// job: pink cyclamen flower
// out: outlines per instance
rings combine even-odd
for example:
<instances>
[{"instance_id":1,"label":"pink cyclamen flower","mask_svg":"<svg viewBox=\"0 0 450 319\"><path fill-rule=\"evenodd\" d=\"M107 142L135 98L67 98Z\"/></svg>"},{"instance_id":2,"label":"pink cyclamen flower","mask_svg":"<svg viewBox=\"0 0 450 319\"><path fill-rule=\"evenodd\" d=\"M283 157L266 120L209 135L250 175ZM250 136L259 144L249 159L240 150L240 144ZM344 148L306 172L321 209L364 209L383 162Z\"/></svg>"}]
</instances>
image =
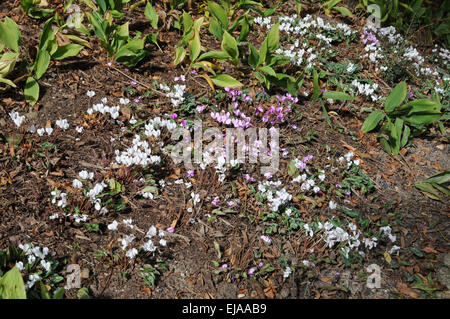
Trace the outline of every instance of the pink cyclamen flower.
<instances>
[{"instance_id":1,"label":"pink cyclamen flower","mask_svg":"<svg viewBox=\"0 0 450 319\"><path fill-rule=\"evenodd\" d=\"M183 120L181 124L182 126L186 126L187 122L186 120Z\"/></svg>"},{"instance_id":2,"label":"pink cyclamen flower","mask_svg":"<svg viewBox=\"0 0 450 319\"><path fill-rule=\"evenodd\" d=\"M189 177L187 178L194 177L194 170L190 170L188 172L187 170L186 176Z\"/></svg>"},{"instance_id":3,"label":"pink cyclamen flower","mask_svg":"<svg viewBox=\"0 0 450 319\"><path fill-rule=\"evenodd\" d=\"M247 273L250 275L255 274L253 273L257 270L256 269L252 267L252 268L249 269Z\"/></svg>"},{"instance_id":4,"label":"pink cyclamen flower","mask_svg":"<svg viewBox=\"0 0 450 319\"><path fill-rule=\"evenodd\" d=\"M408 97L411 98L414 96L412 92L409 92Z\"/></svg>"},{"instance_id":5,"label":"pink cyclamen flower","mask_svg":"<svg viewBox=\"0 0 450 319\"><path fill-rule=\"evenodd\" d=\"M212 201L213 206L214 205L218 205L220 201L219 202L219 197L215 197Z\"/></svg>"},{"instance_id":6,"label":"pink cyclamen flower","mask_svg":"<svg viewBox=\"0 0 450 319\"><path fill-rule=\"evenodd\" d=\"M174 227L169 227L168 229L167 227L167 232L172 233L174 232Z\"/></svg>"},{"instance_id":7,"label":"pink cyclamen flower","mask_svg":"<svg viewBox=\"0 0 450 319\"><path fill-rule=\"evenodd\" d=\"M177 118L177 114L176 113L172 113L170 116L171 119L176 119Z\"/></svg>"},{"instance_id":8,"label":"pink cyclamen flower","mask_svg":"<svg viewBox=\"0 0 450 319\"><path fill-rule=\"evenodd\" d=\"M266 244L270 244L272 242L269 236L263 235L260 237Z\"/></svg>"},{"instance_id":9,"label":"pink cyclamen flower","mask_svg":"<svg viewBox=\"0 0 450 319\"><path fill-rule=\"evenodd\" d=\"M222 270L224 270L228 268L228 265L227 264L223 264L221 267Z\"/></svg>"}]
</instances>

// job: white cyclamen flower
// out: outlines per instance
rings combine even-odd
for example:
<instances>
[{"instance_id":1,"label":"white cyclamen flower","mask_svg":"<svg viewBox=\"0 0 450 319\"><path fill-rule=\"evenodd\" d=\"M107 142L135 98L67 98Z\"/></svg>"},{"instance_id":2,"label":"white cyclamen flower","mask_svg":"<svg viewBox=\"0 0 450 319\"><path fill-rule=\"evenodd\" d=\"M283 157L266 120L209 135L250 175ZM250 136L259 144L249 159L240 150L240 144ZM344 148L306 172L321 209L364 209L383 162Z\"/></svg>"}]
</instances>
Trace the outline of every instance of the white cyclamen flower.
<instances>
[{"instance_id":1,"label":"white cyclamen flower","mask_svg":"<svg viewBox=\"0 0 450 319\"><path fill-rule=\"evenodd\" d=\"M109 230L113 230L111 231L117 230L118 226L118 222L114 220L112 223L107 226Z\"/></svg>"}]
</instances>

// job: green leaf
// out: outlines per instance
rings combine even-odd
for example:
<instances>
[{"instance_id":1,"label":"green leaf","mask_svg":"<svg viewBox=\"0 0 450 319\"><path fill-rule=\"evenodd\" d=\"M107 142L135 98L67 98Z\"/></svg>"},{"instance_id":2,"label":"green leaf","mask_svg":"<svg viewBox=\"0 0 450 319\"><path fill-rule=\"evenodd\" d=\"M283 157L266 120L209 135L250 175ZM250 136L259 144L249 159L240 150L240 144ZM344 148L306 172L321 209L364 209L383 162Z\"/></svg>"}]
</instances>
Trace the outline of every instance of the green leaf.
<instances>
[{"instance_id":1,"label":"green leaf","mask_svg":"<svg viewBox=\"0 0 450 319\"><path fill-rule=\"evenodd\" d=\"M250 50L248 60L248 64L254 68L252 69L256 69L258 65L259 55L257 50L250 42L249 44L249 48Z\"/></svg>"},{"instance_id":2,"label":"green leaf","mask_svg":"<svg viewBox=\"0 0 450 319\"><path fill-rule=\"evenodd\" d=\"M378 141L379 141L382 147L388 154L392 154L392 148L387 139L383 137L379 136L381 137L378 137Z\"/></svg>"},{"instance_id":3,"label":"green leaf","mask_svg":"<svg viewBox=\"0 0 450 319\"><path fill-rule=\"evenodd\" d=\"M182 62L184 59L186 55L186 50L182 47L176 47L175 50L175 58L173 63L175 66Z\"/></svg>"},{"instance_id":4,"label":"green leaf","mask_svg":"<svg viewBox=\"0 0 450 319\"><path fill-rule=\"evenodd\" d=\"M291 160L288 165L288 175L293 178L297 177L299 173L299 171L297 167L295 166L295 162L292 160Z\"/></svg>"},{"instance_id":5,"label":"green leaf","mask_svg":"<svg viewBox=\"0 0 450 319\"><path fill-rule=\"evenodd\" d=\"M402 81L392 90L390 94L387 98L385 104L385 110L386 112L390 112L392 111L400 105L404 100L406 96L407 90L406 82Z\"/></svg>"},{"instance_id":6,"label":"green leaf","mask_svg":"<svg viewBox=\"0 0 450 319\"><path fill-rule=\"evenodd\" d=\"M232 77L226 74L221 74L211 77L211 79L214 84L223 87L228 87L232 88L239 87L243 86L243 84Z\"/></svg>"},{"instance_id":7,"label":"green leaf","mask_svg":"<svg viewBox=\"0 0 450 319\"><path fill-rule=\"evenodd\" d=\"M150 22L150 23L153 28L154 29L158 29L158 14L149 1L147 1L147 2L144 13L147 18Z\"/></svg>"},{"instance_id":8,"label":"green leaf","mask_svg":"<svg viewBox=\"0 0 450 319\"><path fill-rule=\"evenodd\" d=\"M85 287L81 288L77 291L77 298L80 299L90 299L88 291L89 290Z\"/></svg>"},{"instance_id":9,"label":"green leaf","mask_svg":"<svg viewBox=\"0 0 450 319\"><path fill-rule=\"evenodd\" d=\"M322 97L326 99L341 100L356 100L357 98L343 92L333 91L328 91L323 93Z\"/></svg>"},{"instance_id":10,"label":"green leaf","mask_svg":"<svg viewBox=\"0 0 450 319\"><path fill-rule=\"evenodd\" d=\"M74 35L65 35L67 38L73 42L77 43L83 46L90 48L92 48L89 42L89 41L86 40Z\"/></svg>"},{"instance_id":11,"label":"green leaf","mask_svg":"<svg viewBox=\"0 0 450 319\"><path fill-rule=\"evenodd\" d=\"M43 299L51 299L51 297L49 292L45 286L42 281L40 281L40 285L41 297Z\"/></svg>"},{"instance_id":12,"label":"green leaf","mask_svg":"<svg viewBox=\"0 0 450 319\"><path fill-rule=\"evenodd\" d=\"M201 45L200 40L199 29L204 18L200 18L194 22L194 34L193 38L190 43L190 49L189 56L192 64L193 63L194 63L199 55L201 51ZM198 26L198 27L195 26L199 25Z\"/></svg>"},{"instance_id":13,"label":"green leaf","mask_svg":"<svg viewBox=\"0 0 450 319\"><path fill-rule=\"evenodd\" d=\"M7 272L4 276L0 278L0 299L26 299L26 293L24 284L23 279L20 272L17 267L13 267L12 269Z\"/></svg>"},{"instance_id":14,"label":"green leaf","mask_svg":"<svg viewBox=\"0 0 450 319\"><path fill-rule=\"evenodd\" d=\"M220 22L224 29L228 29L228 19L227 14L223 8L218 4L212 1L208 1L208 11Z\"/></svg>"},{"instance_id":15,"label":"green leaf","mask_svg":"<svg viewBox=\"0 0 450 319\"><path fill-rule=\"evenodd\" d=\"M320 96L321 92L321 91L319 83L319 77L316 69L314 69L313 72L313 93L312 100L315 101Z\"/></svg>"},{"instance_id":16,"label":"green leaf","mask_svg":"<svg viewBox=\"0 0 450 319\"><path fill-rule=\"evenodd\" d=\"M324 5L329 9L333 9L338 3L342 1L343 0L329 0L331 1L327 1Z\"/></svg>"},{"instance_id":17,"label":"green leaf","mask_svg":"<svg viewBox=\"0 0 450 319\"><path fill-rule=\"evenodd\" d=\"M19 50L19 45L21 34L19 29L17 25L13 20L8 17L5 17L5 21L0 23L0 42L4 44L11 49L16 52L20 51Z\"/></svg>"},{"instance_id":18,"label":"green leaf","mask_svg":"<svg viewBox=\"0 0 450 319\"><path fill-rule=\"evenodd\" d=\"M53 31L52 30L52 24L54 17L48 19L44 25L40 38L39 46L38 51L45 50L47 50L50 41L54 40L55 39L55 35Z\"/></svg>"},{"instance_id":19,"label":"green leaf","mask_svg":"<svg viewBox=\"0 0 450 319\"><path fill-rule=\"evenodd\" d=\"M279 41L279 23L273 25L269 32L267 36L267 44L268 52L274 51L278 49Z\"/></svg>"},{"instance_id":20,"label":"green leaf","mask_svg":"<svg viewBox=\"0 0 450 319\"><path fill-rule=\"evenodd\" d=\"M30 104L33 105L36 103L39 97L39 85L37 81L32 77L30 75L27 80L25 86L24 93L26 101Z\"/></svg>"},{"instance_id":21,"label":"green leaf","mask_svg":"<svg viewBox=\"0 0 450 319\"><path fill-rule=\"evenodd\" d=\"M421 257L425 257L424 256L423 252L419 249L415 247L411 247L410 250L412 253L418 257L423 258Z\"/></svg>"},{"instance_id":22,"label":"green leaf","mask_svg":"<svg viewBox=\"0 0 450 319\"><path fill-rule=\"evenodd\" d=\"M376 128L376 127L379 123L385 116L384 112L383 112L380 110L375 110L367 117L362 126L361 131L365 133L369 132Z\"/></svg>"},{"instance_id":23,"label":"green leaf","mask_svg":"<svg viewBox=\"0 0 450 319\"><path fill-rule=\"evenodd\" d=\"M183 18L182 20L184 33L182 34L186 35L189 32L192 27L194 23L192 18L191 17L188 12L183 11Z\"/></svg>"},{"instance_id":24,"label":"green leaf","mask_svg":"<svg viewBox=\"0 0 450 319\"><path fill-rule=\"evenodd\" d=\"M404 147L408 142L410 134L410 128L406 125L405 124L403 134L401 140L401 147Z\"/></svg>"},{"instance_id":25,"label":"green leaf","mask_svg":"<svg viewBox=\"0 0 450 319\"><path fill-rule=\"evenodd\" d=\"M224 31L223 36L221 47L223 51L228 53L233 59L238 59L239 55L239 52L236 41L233 36L232 36L226 31Z\"/></svg>"},{"instance_id":26,"label":"green leaf","mask_svg":"<svg viewBox=\"0 0 450 319\"><path fill-rule=\"evenodd\" d=\"M210 20L209 28L209 32L214 35L216 36L219 41L222 41L224 31L222 27L219 23L218 20L213 17Z\"/></svg>"},{"instance_id":27,"label":"green leaf","mask_svg":"<svg viewBox=\"0 0 450 319\"><path fill-rule=\"evenodd\" d=\"M60 60L69 57L75 56L80 52L83 47L82 45L76 44L69 44L58 47L58 48L52 56L52 58L56 60Z\"/></svg>"},{"instance_id":28,"label":"green leaf","mask_svg":"<svg viewBox=\"0 0 450 319\"><path fill-rule=\"evenodd\" d=\"M353 218L357 218L359 215L359 213L355 211L349 209L345 207L342 207L343 212L349 216Z\"/></svg>"},{"instance_id":29,"label":"green leaf","mask_svg":"<svg viewBox=\"0 0 450 319\"><path fill-rule=\"evenodd\" d=\"M256 69L259 71L261 71L265 73L275 77L276 75L277 77L277 75L274 70L274 69L269 66L263 66Z\"/></svg>"},{"instance_id":30,"label":"green leaf","mask_svg":"<svg viewBox=\"0 0 450 319\"><path fill-rule=\"evenodd\" d=\"M39 50L38 53L36 60L36 64L34 68L34 73L36 77L36 79L40 79L45 73L48 68L50 61L50 55L47 51L43 50Z\"/></svg>"},{"instance_id":31,"label":"green leaf","mask_svg":"<svg viewBox=\"0 0 450 319\"><path fill-rule=\"evenodd\" d=\"M444 171L434 175L427 179L428 182L432 182L440 184L450 183L450 172L449 170L445 170L447 171Z\"/></svg>"},{"instance_id":32,"label":"green leaf","mask_svg":"<svg viewBox=\"0 0 450 319\"><path fill-rule=\"evenodd\" d=\"M232 58L231 57L227 52L221 51L211 51L201 54L197 60L200 61L206 59L215 58L220 60L224 60Z\"/></svg>"},{"instance_id":33,"label":"green leaf","mask_svg":"<svg viewBox=\"0 0 450 319\"><path fill-rule=\"evenodd\" d=\"M257 64L258 66L263 64L266 60L266 59L268 52L268 39L266 38L261 45L259 52L259 58Z\"/></svg>"},{"instance_id":34,"label":"green leaf","mask_svg":"<svg viewBox=\"0 0 450 319\"><path fill-rule=\"evenodd\" d=\"M441 118L442 114L443 113L437 112L426 112L422 113L415 113L412 115L404 118L404 121L408 123L413 125L420 126L430 124L436 122Z\"/></svg>"},{"instance_id":35,"label":"green leaf","mask_svg":"<svg viewBox=\"0 0 450 319\"><path fill-rule=\"evenodd\" d=\"M334 7L333 9L337 11L343 15L343 16L352 17L353 17L353 14L352 13L348 8L339 6L340 7Z\"/></svg>"},{"instance_id":36,"label":"green leaf","mask_svg":"<svg viewBox=\"0 0 450 319\"><path fill-rule=\"evenodd\" d=\"M61 287L55 290L53 295L53 299L63 299L64 295L65 289L64 287Z\"/></svg>"}]
</instances>

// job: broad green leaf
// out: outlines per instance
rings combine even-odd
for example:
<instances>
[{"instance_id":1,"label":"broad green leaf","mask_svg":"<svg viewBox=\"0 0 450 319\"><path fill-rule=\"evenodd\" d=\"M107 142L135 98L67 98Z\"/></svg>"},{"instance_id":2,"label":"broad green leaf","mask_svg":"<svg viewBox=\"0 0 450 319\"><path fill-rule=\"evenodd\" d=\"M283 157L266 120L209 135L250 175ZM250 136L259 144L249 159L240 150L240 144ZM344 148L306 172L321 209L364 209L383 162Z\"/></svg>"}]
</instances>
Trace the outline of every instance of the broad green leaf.
<instances>
[{"instance_id":1,"label":"broad green leaf","mask_svg":"<svg viewBox=\"0 0 450 319\"><path fill-rule=\"evenodd\" d=\"M53 299L63 299L64 295L65 289L64 287L60 287L55 290L53 295Z\"/></svg>"},{"instance_id":2,"label":"broad green leaf","mask_svg":"<svg viewBox=\"0 0 450 319\"><path fill-rule=\"evenodd\" d=\"M225 74L222 74L211 77L211 79L215 85L223 87L231 87L229 88L241 87L243 84L235 79L229 75Z\"/></svg>"},{"instance_id":3,"label":"broad green leaf","mask_svg":"<svg viewBox=\"0 0 450 319\"><path fill-rule=\"evenodd\" d=\"M190 43L190 48L189 57L191 61L191 63L194 63L199 55L201 50L201 46L199 32L196 30L194 30L194 36Z\"/></svg>"},{"instance_id":4,"label":"broad green leaf","mask_svg":"<svg viewBox=\"0 0 450 319\"><path fill-rule=\"evenodd\" d=\"M216 36L219 41L222 41L223 35L224 30L223 29L219 23L218 20L213 17L210 20L209 28L209 32L214 35Z\"/></svg>"},{"instance_id":5,"label":"broad green leaf","mask_svg":"<svg viewBox=\"0 0 450 319\"><path fill-rule=\"evenodd\" d=\"M183 26L183 34L185 35L189 32L192 27L194 23L192 18L191 17L188 12L183 11L183 20L182 18Z\"/></svg>"},{"instance_id":6,"label":"broad green leaf","mask_svg":"<svg viewBox=\"0 0 450 319\"><path fill-rule=\"evenodd\" d=\"M11 86L12 87L16 88L17 87L11 80L4 78L0 76L0 83L4 83Z\"/></svg>"},{"instance_id":7,"label":"broad green leaf","mask_svg":"<svg viewBox=\"0 0 450 319\"><path fill-rule=\"evenodd\" d=\"M356 100L357 98L343 92L333 91L328 91L323 93L322 97L326 99L341 100Z\"/></svg>"},{"instance_id":8,"label":"broad green leaf","mask_svg":"<svg viewBox=\"0 0 450 319\"><path fill-rule=\"evenodd\" d=\"M392 111L400 105L404 100L406 96L407 90L406 82L403 81L398 84L397 85L391 92L389 96L387 98L385 104L385 110L386 112L390 112Z\"/></svg>"},{"instance_id":9,"label":"broad green leaf","mask_svg":"<svg viewBox=\"0 0 450 319\"><path fill-rule=\"evenodd\" d=\"M229 54L227 52L221 51L211 51L201 54L197 60L200 61L206 59L215 58L220 60L224 60L229 59L231 58Z\"/></svg>"},{"instance_id":10,"label":"broad green leaf","mask_svg":"<svg viewBox=\"0 0 450 319\"><path fill-rule=\"evenodd\" d=\"M248 64L254 68L255 69L256 69L258 65L259 55L257 50L250 42L249 44L249 48L250 50L248 60Z\"/></svg>"},{"instance_id":11,"label":"broad green leaf","mask_svg":"<svg viewBox=\"0 0 450 319\"><path fill-rule=\"evenodd\" d=\"M427 179L428 182L432 182L440 184L450 183L450 172L449 170L445 170L447 171L444 171L434 175Z\"/></svg>"},{"instance_id":12,"label":"broad green leaf","mask_svg":"<svg viewBox=\"0 0 450 319\"><path fill-rule=\"evenodd\" d=\"M319 83L319 77L316 69L314 69L313 72L313 93L312 100L314 101L320 96L321 92L320 86Z\"/></svg>"},{"instance_id":13,"label":"broad green leaf","mask_svg":"<svg viewBox=\"0 0 450 319\"><path fill-rule=\"evenodd\" d=\"M52 25L54 17L48 19L44 25L40 38L39 46L39 50L37 51L46 50L48 45L50 41L55 39L55 35L53 31L52 30Z\"/></svg>"},{"instance_id":14,"label":"broad green leaf","mask_svg":"<svg viewBox=\"0 0 450 319\"><path fill-rule=\"evenodd\" d=\"M442 114L443 113L437 112L426 112L422 113L415 113L412 115L404 118L404 121L408 123L413 125L420 126L430 124L436 122L441 118Z\"/></svg>"},{"instance_id":15,"label":"broad green leaf","mask_svg":"<svg viewBox=\"0 0 450 319\"><path fill-rule=\"evenodd\" d=\"M361 131L365 133L369 132L376 128L376 127L383 118L384 118L385 114L380 110L375 110L367 117L362 126Z\"/></svg>"},{"instance_id":16,"label":"broad green leaf","mask_svg":"<svg viewBox=\"0 0 450 319\"><path fill-rule=\"evenodd\" d=\"M4 274L4 276L0 278L0 299L26 299L26 293L24 284L23 279L20 272L17 267L13 267L13 268Z\"/></svg>"},{"instance_id":17,"label":"broad green leaf","mask_svg":"<svg viewBox=\"0 0 450 319\"><path fill-rule=\"evenodd\" d=\"M275 76L276 78L277 75L274 70L274 69L269 66L263 66L256 69L259 71L261 71L272 76Z\"/></svg>"},{"instance_id":18,"label":"broad green leaf","mask_svg":"<svg viewBox=\"0 0 450 319\"><path fill-rule=\"evenodd\" d=\"M259 52L259 57L257 65L262 65L266 60L266 59L268 52L268 42L267 38L266 38L261 45Z\"/></svg>"},{"instance_id":19,"label":"broad green leaf","mask_svg":"<svg viewBox=\"0 0 450 319\"><path fill-rule=\"evenodd\" d=\"M50 54L45 50L39 50L38 53L36 60L36 64L34 68L34 73L36 77L36 79L39 79L44 75L48 68L50 61Z\"/></svg>"},{"instance_id":20,"label":"broad green leaf","mask_svg":"<svg viewBox=\"0 0 450 319\"><path fill-rule=\"evenodd\" d=\"M288 175L292 178L294 178L298 176L299 175L299 171L297 167L295 166L295 162L292 160L291 160L288 165Z\"/></svg>"},{"instance_id":21,"label":"broad green leaf","mask_svg":"<svg viewBox=\"0 0 450 319\"><path fill-rule=\"evenodd\" d=\"M379 142L382 147L388 154L392 154L392 148L387 139L383 137L379 136L381 137L378 137Z\"/></svg>"},{"instance_id":22,"label":"broad green leaf","mask_svg":"<svg viewBox=\"0 0 450 319\"><path fill-rule=\"evenodd\" d=\"M186 50L182 47L176 47L175 50L175 58L173 63L175 66L182 62L184 59L186 55Z\"/></svg>"},{"instance_id":23,"label":"broad green leaf","mask_svg":"<svg viewBox=\"0 0 450 319\"><path fill-rule=\"evenodd\" d=\"M75 56L80 52L83 47L82 45L74 44L69 44L58 47L58 48L52 56L53 59L58 60L63 59L69 57Z\"/></svg>"},{"instance_id":24,"label":"broad green leaf","mask_svg":"<svg viewBox=\"0 0 450 319\"><path fill-rule=\"evenodd\" d=\"M343 15L343 16L352 17L353 17L353 14L352 13L348 8L339 6L337 7L332 8L337 11Z\"/></svg>"},{"instance_id":25,"label":"broad green leaf","mask_svg":"<svg viewBox=\"0 0 450 319\"><path fill-rule=\"evenodd\" d=\"M278 49L279 41L279 23L273 25L269 32L267 36L267 46L268 52L274 51Z\"/></svg>"},{"instance_id":26,"label":"broad green leaf","mask_svg":"<svg viewBox=\"0 0 450 319\"><path fill-rule=\"evenodd\" d=\"M5 17L5 21L0 23L0 42L4 44L11 49L16 52L20 51L19 50L19 45L21 34L19 29L17 25L13 20L8 17Z\"/></svg>"},{"instance_id":27,"label":"broad green leaf","mask_svg":"<svg viewBox=\"0 0 450 319\"><path fill-rule=\"evenodd\" d=\"M208 1L208 11L220 22L224 29L228 29L228 18L227 14L223 8L218 4L212 1Z\"/></svg>"},{"instance_id":28,"label":"broad green leaf","mask_svg":"<svg viewBox=\"0 0 450 319\"><path fill-rule=\"evenodd\" d=\"M0 61L0 76L4 77L8 74L12 72L19 56L19 53L10 52L6 52L1 56Z\"/></svg>"},{"instance_id":29,"label":"broad green leaf","mask_svg":"<svg viewBox=\"0 0 450 319\"><path fill-rule=\"evenodd\" d=\"M239 55L239 52L236 41L233 36L232 36L226 31L224 31L221 47L223 51L228 53L233 59L238 59Z\"/></svg>"},{"instance_id":30,"label":"broad green leaf","mask_svg":"<svg viewBox=\"0 0 450 319\"><path fill-rule=\"evenodd\" d=\"M40 282L41 298L44 299L51 299L51 297L49 292L46 287L41 280Z\"/></svg>"},{"instance_id":31,"label":"broad green leaf","mask_svg":"<svg viewBox=\"0 0 450 319\"><path fill-rule=\"evenodd\" d=\"M401 141L401 147L404 147L408 142L410 134L410 130L409 126L406 125L405 124L404 129Z\"/></svg>"},{"instance_id":32,"label":"broad green leaf","mask_svg":"<svg viewBox=\"0 0 450 319\"><path fill-rule=\"evenodd\" d=\"M90 42L86 40L81 38L74 35L65 35L67 38L73 42L77 43L83 46L90 48L92 48Z\"/></svg>"},{"instance_id":33,"label":"broad green leaf","mask_svg":"<svg viewBox=\"0 0 450 319\"><path fill-rule=\"evenodd\" d=\"M324 6L325 5L328 9L333 9L338 3L342 1L343 0L332 0L325 2Z\"/></svg>"},{"instance_id":34,"label":"broad green leaf","mask_svg":"<svg viewBox=\"0 0 450 319\"><path fill-rule=\"evenodd\" d=\"M154 29L158 29L158 18L159 20L158 14L151 4L150 1L147 1L147 2L144 13L147 18L150 22L150 23L153 28Z\"/></svg>"},{"instance_id":35,"label":"broad green leaf","mask_svg":"<svg viewBox=\"0 0 450 319\"><path fill-rule=\"evenodd\" d=\"M39 97L39 85L37 81L32 77L30 75L27 80L25 86L24 93L26 101L30 104L33 105L36 103Z\"/></svg>"}]
</instances>

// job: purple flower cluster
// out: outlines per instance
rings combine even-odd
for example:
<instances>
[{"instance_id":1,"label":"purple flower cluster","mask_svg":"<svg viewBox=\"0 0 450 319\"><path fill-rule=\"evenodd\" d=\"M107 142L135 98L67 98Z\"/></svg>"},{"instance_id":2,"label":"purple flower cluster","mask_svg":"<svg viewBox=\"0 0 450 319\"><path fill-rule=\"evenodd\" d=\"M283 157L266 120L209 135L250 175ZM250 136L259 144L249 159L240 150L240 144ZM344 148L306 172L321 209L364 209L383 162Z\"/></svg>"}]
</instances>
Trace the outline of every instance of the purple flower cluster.
<instances>
[{"instance_id":1,"label":"purple flower cluster","mask_svg":"<svg viewBox=\"0 0 450 319\"><path fill-rule=\"evenodd\" d=\"M253 101L251 97L245 93L244 93L240 90L234 90L230 88L226 87L225 90L232 98L233 103L234 102L239 98L244 102L251 102Z\"/></svg>"},{"instance_id":2,"label":"purple flower cluster","mask_svg":"<svg viewBox=\"0 0 450 319\"><path fill-rule=\"evenodd\" d=\"M211 112L211 117L215 120L221 123L228 125L232 124L236 128L247 128L251 126L252 126L250 117L247 117L244 113L237 109L232 113L223 111L219 112Z\"/></svg>"},{"instance_id":3,"label":"purple flower cluster","mask_svg":"<svg viewBox=\"0 0 450 319\"><path fill-rule=\"evenodd\" d=\"M295 164L296 167L302 171L306 168L307 164L307 162L311 160L313 157L313 155L308 155L304 157L303 157L301 161L297 161Z\"/></svg>"},{"instance_id":4,"label":"purple flower cluster","mask_svg":"<svg viewBox=\"0 0 450 319\"><path fill-rule=\"evenodd\" d=\"M365 29L363 35L361 35L361 38L364 44L368 43L367 42L375 44L378 44L379 41L378 40L374 34L370 32L366 32L368 31L366 30Z\"/></svg>"}]
</instances>

